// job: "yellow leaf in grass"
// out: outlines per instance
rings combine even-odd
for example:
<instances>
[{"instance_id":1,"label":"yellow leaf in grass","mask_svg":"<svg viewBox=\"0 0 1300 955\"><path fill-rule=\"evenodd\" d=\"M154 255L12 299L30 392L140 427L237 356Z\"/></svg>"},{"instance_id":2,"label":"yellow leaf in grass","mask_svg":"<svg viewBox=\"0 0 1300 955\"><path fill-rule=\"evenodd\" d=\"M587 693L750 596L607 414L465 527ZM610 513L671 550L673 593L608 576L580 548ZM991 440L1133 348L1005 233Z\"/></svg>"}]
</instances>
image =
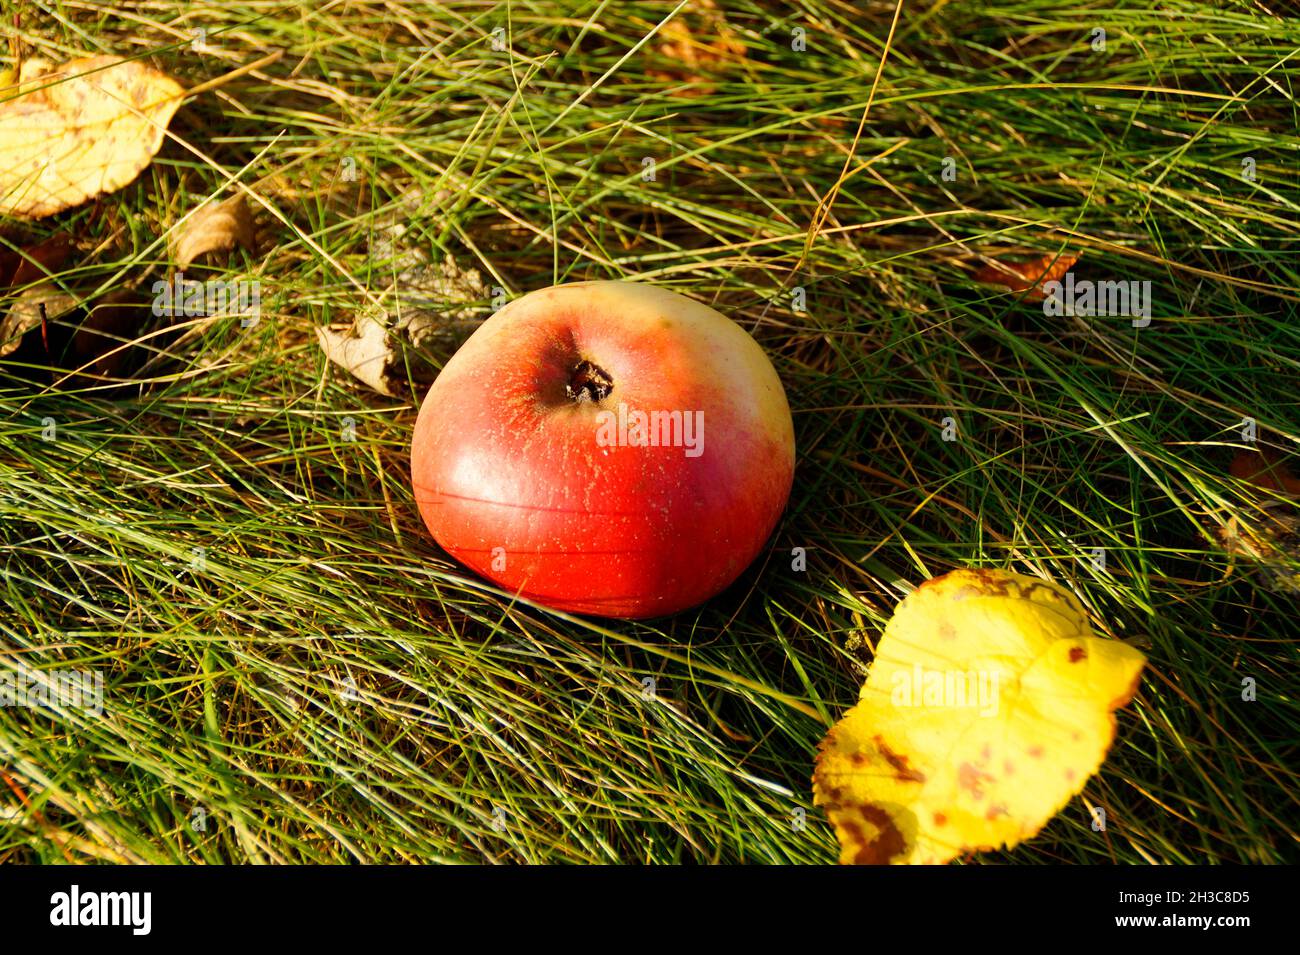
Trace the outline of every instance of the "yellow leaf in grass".
<instances>
[{"instance_id":1,"label":"yellow leaf in grass","mask_svg":"<svg viewBox=\"0 0 1300 955\"><path fill-rule=\"evenodd\" d=\"M858 703L832 728L820 746L813 782L815 803L823 807L841 842L841 863L945 864L964 852L1014 846L1038 833L1101 766L1116 731L1113 711L1130 701L1146 658L1127 644L1093 635L1084 609L1073 595L1052 583L1003 571L959 570L924 583L901 602L881 639Z\"/></svg>"},{"instance_id":2,"label":"yellow leaf in grass","mask_svg":"<svg viewBox=\"0 0 1300 955\"><path fill-rule=\"evenodd\" d=\"M175 80L139 61L104 55L72 60L56 70L46 60L25 60L17 86L0 92L0 213L27 218L46 217L129 184L146 168L162 144L166 128L180 103L185 90Z\"/></svg>"}]
</instances>

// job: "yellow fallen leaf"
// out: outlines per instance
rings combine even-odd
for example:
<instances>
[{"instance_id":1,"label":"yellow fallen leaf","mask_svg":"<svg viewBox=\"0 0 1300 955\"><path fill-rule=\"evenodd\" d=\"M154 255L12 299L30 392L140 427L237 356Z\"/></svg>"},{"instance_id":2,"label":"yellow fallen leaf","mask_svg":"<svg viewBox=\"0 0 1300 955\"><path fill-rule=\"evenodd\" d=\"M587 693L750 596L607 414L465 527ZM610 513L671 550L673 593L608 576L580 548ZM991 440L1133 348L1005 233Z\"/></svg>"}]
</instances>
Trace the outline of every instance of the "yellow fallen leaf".
<instances>
[{"instance_id":1,"label":"yellow fallen leaf","mask_svg":"<svg viewBox=\"0 0 1300 955\"><path fill-rule=\"evenodd\" d=\"M56 71L46 60L26 60L22 65L17 91L8 90L0 104L0 214L39 219L127 185L143 171L161 146L167 126L181 102L185 90L175 80L141 62L104 55L72 60Z\"/></svg>"},{"instance_id":2,"label":"yellow fallen leaf","mask_svg":"<svg viewBox=\"0 0 1300 955\"><path fill-rule=\"evenodd\" d=\"M814 802L824 808L838 836L843 863L946 863L966 851L1012 847L1038 833L1101 766L1116 730L1113 711L1132 699L1146 658L1124 642L1093 636L1085 611L1073 595L1051 583L1003 571L960 570L924 583L900 603L881 640L858 702L821 742L814 778Z\"/></svg>"}]
</instances>

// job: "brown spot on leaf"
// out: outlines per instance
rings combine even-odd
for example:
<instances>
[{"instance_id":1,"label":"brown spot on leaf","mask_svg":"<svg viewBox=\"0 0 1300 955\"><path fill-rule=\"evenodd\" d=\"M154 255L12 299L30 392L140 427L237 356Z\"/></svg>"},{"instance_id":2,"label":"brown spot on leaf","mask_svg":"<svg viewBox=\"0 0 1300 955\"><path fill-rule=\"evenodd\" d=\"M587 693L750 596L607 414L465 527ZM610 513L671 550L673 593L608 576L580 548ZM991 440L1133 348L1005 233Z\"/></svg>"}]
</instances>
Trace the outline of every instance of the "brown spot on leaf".
<instances>
[{"instance_id":1,"label":"brown spot on leaf","mask_svg":"<svg viewBox=\"0 0 1300 955\"><path fill-rule=\"evenodd\" d=\"M980 568L965 570L965 574L976 582L978 594L982 596L1010 596L1013 592L1019 590L1018 582L1006 576L1007 572Z\"/></svg>"},{"instance_id":2,"label":"brown spot on leaf","mask_svg":"<svg viewBox=\"0 0 1300 955\"><path fill-rule=\"evenodd\" d=\"M945 641L950 641L955 639L957 635L956 629L950 622L945 620L940 623L938 629L938 634L941 639Z\"/></svg>"},{"instance_id":3,"label":"brown spot on leaf","mask_svg":"<svg viewBox=\"0 0 1300 955\"><path fill-rule=\"evenodd\" d=\"M957 777L958 787L970 793L973 799L979 800L984 797L984 782L994 782L994 777L987 773L981 771L975 766L967 762L961 764L958 768Z\"/></svg>"},{"instance_id":4,"label":"brown spot on leaf","mask_svg":"<svg viewBox=\"0 0 1300 955\"><path fill-rule=\"evenodd\" d=\"M875 840L864 844L858 851L854 859L855 864L877 865L886 864L894 857L903 853L906 848L905 840L894 821L884 809L871 805L865 805L861 807L862 816L880 831Z\"/></svg>"},{"instance_id":5,"label":"brown spot on leaf","mask_svg":"<svg viewBox=\"0 0 1300 955\"><path fill-rule=\"evenodd\" d=\"M1037 759L1042 759L1044 752L1042 745L1035 745L1028 748L1027 752L1030 757Z\"/></svg>"},{"instance_id":6,"label":"brown spot on leaf","mask_svg":"<svg viewBox=\"0 0 1300 955\"><path fill-rule=\"evenodd\" d=\"M1006 806L1001 803L990 806L985 815L986 820L993 821L999 816L1009 816L1009 812Z\"/></svg>"},{"instance_id":7,"label":"brown spot on leaf","mask_svg":"<svg viewBox=\"0 0 1300 955\"><path fill-rule=\"evenodd\" d=\"M910 766L908 757L892 751L884 741L883 736L875 735L874 741L882 756L895 771L896 778L900 781L925 782L926 776Z\"/></svg>"},{"instance_id":8,"label":"brown spot on leaf","mask_svg":"<svg viewBox=\"0 0 1300 955\"><path fill-rule=\"evenodd\" d=\"M933 815L933 821L936 826L942 826L946 825L947 821L946 815L940 812L935 812Z\"/></svg>"},{"instance_id":9,"label":"brown spot on leaf","mask_svg":"<svg viewBox=\"0 0 1300 955\"><path fill-rule=\"evenodd\" d=\"M866 841L865 833L857 822L845 817L842 810L837 810L832 820L834 824L848 836L848 841L854 845L864 845Z\"/></svg>"},{"instance_id":10,"label":"brown spot on leaf","mask_svg":"<svg viewBox=\"0 0 1300 955\"><path fill-rule=\"evenodd\" d=\"M1086 651L1081 647L1076 646L1071 648L1069 652L1069 662L1076 663L1087 658Z\"/></svg>"}]
</instances>

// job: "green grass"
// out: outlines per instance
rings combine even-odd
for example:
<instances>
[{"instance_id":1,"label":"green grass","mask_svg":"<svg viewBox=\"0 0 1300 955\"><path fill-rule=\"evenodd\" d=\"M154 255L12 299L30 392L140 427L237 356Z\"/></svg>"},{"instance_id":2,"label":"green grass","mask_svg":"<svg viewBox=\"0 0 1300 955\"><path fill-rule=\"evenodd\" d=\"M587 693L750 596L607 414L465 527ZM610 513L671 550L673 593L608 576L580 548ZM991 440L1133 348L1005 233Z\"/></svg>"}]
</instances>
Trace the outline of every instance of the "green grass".
<instances>
[{"instance_id":1,"label":"green grass","mask_svg":"<svg viewBox=\"0 0 1300 955\"><path fill-rule=\"evenodd\" d=\"M1151 661L1104 769L1035 840L978 861L1019 863L1278 862L1297 858L1297 597L1221 547L1214 532L1231 518L1254 524L1266 494L1228 475L1236 451L1299 443L1300 22L1267 1L906 3L891 39L892 3L727 2L726 25L743 52L690 68L662 49L670 17L709 42L708 20L670 3L52 3L17 2L24 53L59 61L85 51L144 56L191 87L283 47L281 60L183 106L155 163L128 189L31 227L37 239L66 227L88 248L61 278L111 288L164 275L167 230L205 198L245 186L265 201L261 252L236 258L230 276L262 282L262 322L221 321L126 390L85 377L48 386L0 371L0 668L99 670L105 678L105 715L0 708L0 861L833 862L836 841L809 792L815 744L854 699L900 586L967 565L1047 575L1079 594L1102 632L1142 644ZM342 321L393 283L395 265L375 256L376 222L404 222L404 246L451 257L513 295L557 282L625 276L662 284L714 305L753 332L780 372L793 408L799 454L793 497L767 553L734 587L698 610L644 624L580 620L514 601L450 562L426 534L411 499L407 455L417 401L371 394L322 358L312 327ZM1079 277L1152 282L1151 324L1120 317L1046 317L1041 306L972 279L982 259L1063 253L1080 254ZM447 359L438 349L410 358L417 379ZM1089 805L1107 809L1107 831L1092 831ZM791 570L793 547L807 549L807 571ZM1245 417L1258 421L1258 443L1242 441ZM492 50L494 28L505 27L509 51ZM806 29L806 51L791 50L792 28ZM1106 51L1089 48L1094 27L1106 29Z\"/></svg>"}]
</instances>

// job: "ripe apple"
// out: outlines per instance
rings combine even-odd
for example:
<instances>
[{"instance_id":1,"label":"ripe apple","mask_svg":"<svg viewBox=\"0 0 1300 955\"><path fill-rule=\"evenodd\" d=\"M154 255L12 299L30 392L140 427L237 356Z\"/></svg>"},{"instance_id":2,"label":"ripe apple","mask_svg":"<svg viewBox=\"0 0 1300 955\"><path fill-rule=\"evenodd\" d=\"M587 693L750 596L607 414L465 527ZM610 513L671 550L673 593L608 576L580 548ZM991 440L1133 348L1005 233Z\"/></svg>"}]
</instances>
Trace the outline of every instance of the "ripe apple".
<instances>
[{"instance_id":1,"label":"ripe apple","mask_svg":"<svg viewBox=\"0 0 1300 955\"><path fill-rule=\"evenodd\" d=\"M415 499L432 536L453 557L505 589L552 608L609 617L644 618L668 614L700 604L732 583L759 553L785 506L793 479L794 444L791 414L780 380L761 348L740 326L703 304L662 288L630 282L599 281L563 285L527 293L486 320L447 363L422 404L414 431L411 466Z\"/></svg>"}]
</instances>

